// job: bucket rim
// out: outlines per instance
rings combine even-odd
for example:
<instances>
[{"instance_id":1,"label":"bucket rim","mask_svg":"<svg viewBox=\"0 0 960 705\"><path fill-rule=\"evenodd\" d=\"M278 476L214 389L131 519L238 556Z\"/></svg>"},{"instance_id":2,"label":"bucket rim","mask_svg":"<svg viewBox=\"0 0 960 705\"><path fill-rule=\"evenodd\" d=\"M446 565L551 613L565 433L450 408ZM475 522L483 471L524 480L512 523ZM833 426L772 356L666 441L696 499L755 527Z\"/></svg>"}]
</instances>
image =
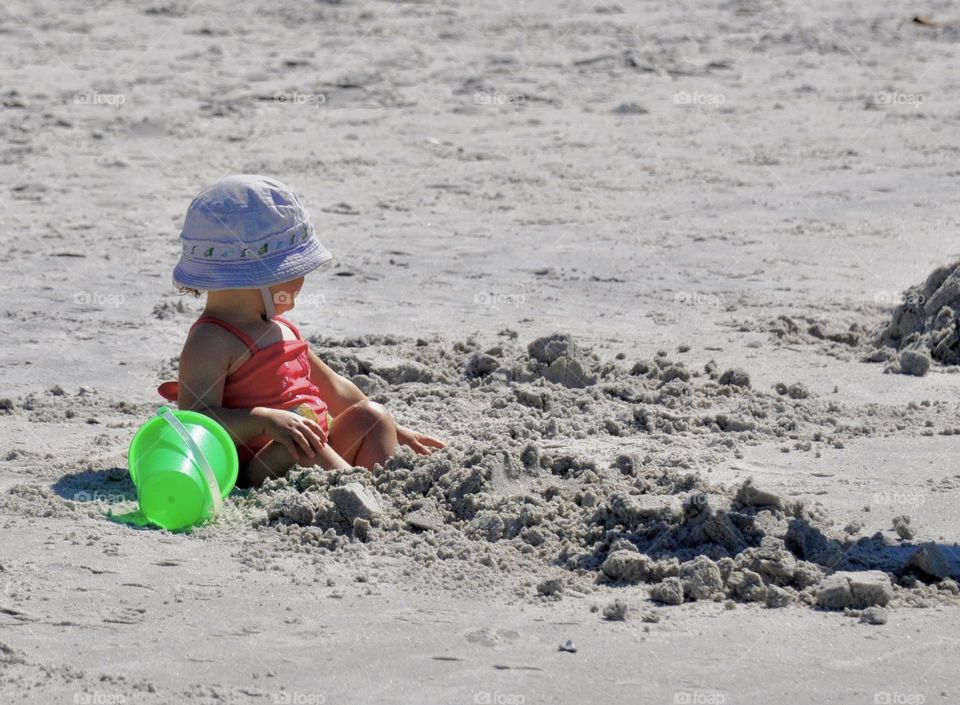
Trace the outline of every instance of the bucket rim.
<instances>
[{"instance_id":1,"label":"bucket rim","mask_svg":"<svg viewBox=\"0 0 960 705\"><path fill-rule=\"evenodd\" d=\"M224 486L220 487L221 499L225 499L235 486L239 472L239 462L236 446L226 429L218 422L209 416L196 411L169 409L181 423L198 425L213 435L220 443L224 450L230 465L227 479ZM144 437L159 424L169 426L168 422L160 415L166 407L159 407L157 414L140 426L132 439L128 448L127 459L131 479L135 487L139 487L136 466L134 458Z\"/></svg>"}]
</instances>

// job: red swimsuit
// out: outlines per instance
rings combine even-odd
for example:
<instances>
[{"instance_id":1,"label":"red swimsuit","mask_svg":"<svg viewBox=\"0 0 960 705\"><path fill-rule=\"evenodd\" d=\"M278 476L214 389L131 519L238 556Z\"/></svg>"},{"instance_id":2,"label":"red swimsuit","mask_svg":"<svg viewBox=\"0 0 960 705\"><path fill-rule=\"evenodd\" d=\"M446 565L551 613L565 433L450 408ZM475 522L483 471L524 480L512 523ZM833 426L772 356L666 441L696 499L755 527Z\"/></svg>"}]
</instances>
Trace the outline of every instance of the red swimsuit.
<instances>
[{"instance_id":1,"label":"red swimsuit","mask_svg":"<svg viewBox=\"0 0 960 705\"><path fill-rule=\"evenodd\" d=\"M223 391L222 407L236 409L240 408L251 409L258 406L288 410L292 410L301 405L309 406L316 414L320 426L328 432L327 406L320 396L320 391L310 379L310 364L307 344L296 327L288 321L278 317L273 319L287 326L296 335L296 340L284 340L259 348L247 334L227 322L205 315L195 322L194 326L204 323L220 326L234 335L245 344L251 356L226 378ZM247 462L271 440L269 436L261 435L242 443L238 443L238 452L241 465ZM170 401L178 401L178 382L165 382L157 388L161 396Z\"/></svg>"}]
</instances>

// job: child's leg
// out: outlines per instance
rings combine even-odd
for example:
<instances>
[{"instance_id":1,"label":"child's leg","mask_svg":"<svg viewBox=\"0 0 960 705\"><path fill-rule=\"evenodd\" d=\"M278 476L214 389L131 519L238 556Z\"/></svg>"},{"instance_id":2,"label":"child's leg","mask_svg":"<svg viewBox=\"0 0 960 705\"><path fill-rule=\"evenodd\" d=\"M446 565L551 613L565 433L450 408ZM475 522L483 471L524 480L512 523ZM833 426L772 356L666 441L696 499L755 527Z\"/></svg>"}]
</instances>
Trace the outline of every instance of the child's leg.
<instances>
[{"instance_id":1,"label":"child's leg","mask_svg":"<svg viewBox=\"0 0 960 705\"><path fill-rule=\"evenodd\" d=\"M395 452L398 444L395 421L383 405L367 400L352 405L335 417L328 442L340 457L352 466L361 466L372 470L375 464L381 464Z\"/></svg>"},{"instance_id":2,"label":"child's leg","mask_svg":"<svg viewBox=\"0 0 960 705\"><path fill-rule=\"evenodd\" d=\"M270 442L259 451L241 472L241 476L238 480L238 485L242 487L255 487L261 485L268 478L282 477L296 462L286 448L278 442ZM325 444L322 451L310 460L302 459L298 463L303 466L318 465L326 469L348 469L353 466L336 453L330 444Z\"/></svg>"}]
</instances>

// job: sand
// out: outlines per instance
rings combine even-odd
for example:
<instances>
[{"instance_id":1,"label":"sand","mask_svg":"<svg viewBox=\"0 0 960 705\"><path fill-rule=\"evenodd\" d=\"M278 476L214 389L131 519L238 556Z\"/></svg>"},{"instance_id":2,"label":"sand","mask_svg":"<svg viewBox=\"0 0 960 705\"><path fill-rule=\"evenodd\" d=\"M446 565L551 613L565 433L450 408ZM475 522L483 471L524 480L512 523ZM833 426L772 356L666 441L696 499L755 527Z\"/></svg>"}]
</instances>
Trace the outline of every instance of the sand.
<instances>
[{"instance_id":1,"label":"sand","mask_svg":"<svg viewBox=\"0 0 960 705\"><path fill-rule=\"evenodd\" d=\"M955 702L960 607L956 451L960 432L955 231L957 29L945 4L901 10L878 3L501 4L349 2L291 6L212 2L103 6L9 3L0 8L5 84L0 95L0 194L3 388L0 392L0 700L22 702L439 703L642 702ZM183 210L202 185L235 171L270 173L300 192L337 263L309 279L292 315L320 356L409 425L445 439L449 448L425 459L404 450L377 472L300 469L259 489L234 492L217 521L178 535L113 520L137 506L124 455L131 436L160 403L155 385L176 373L176 355L202 302L174 294L169 282Z\"/></svg>"}]
</instances>

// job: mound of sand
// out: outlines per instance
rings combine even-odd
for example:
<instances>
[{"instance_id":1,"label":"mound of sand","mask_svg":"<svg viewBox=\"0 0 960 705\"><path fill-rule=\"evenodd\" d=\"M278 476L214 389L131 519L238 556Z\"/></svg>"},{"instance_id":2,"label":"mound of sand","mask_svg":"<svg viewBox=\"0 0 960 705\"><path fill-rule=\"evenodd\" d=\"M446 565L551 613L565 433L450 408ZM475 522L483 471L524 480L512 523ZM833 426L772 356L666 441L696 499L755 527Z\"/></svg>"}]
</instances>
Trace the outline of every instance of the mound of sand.
<instances>
[{"instance_id":1,"label":"mound of sand","mask_svg":"<svg viewBox=\"0 0 960 705\"><path fill-rule=\"evenodd\" d=\"M648 584L652 600L669 604L727 598L779 607L797 603L833 608L858 608L890 604L899 592L903 601L952 594L946 581L942 590L926 587L916 576L930 581L938 577L892 553L881 535L855 540L830 535L830 519L746 483L733 492L716 491L692 476L637 467L624 472L624 462L605 470L581 460L576 490L549 479L531 484L522 495L498 491L495 480L511 462L505 453L472 451L422 459L403 451L376 475L359 471L332 473L300 468L256 491L242 501L264 512L255 524L287 534L296 550L344 558L358 555L350 549L364 543L378 554L410 558L426 572L461 574L463 563L490 568L476 585L488 588L501 583L505 575L537 582L537 594L546 598L562 595L565 585L583 592L589 585ZM890 579L903 575L914 596ZM534 476L551 472L551 466L525 470ZM552 577L558 567L568 572L567 579Z\"/></svg>"},{"instance_id":2,"label":"mound of sand","mask_svg":"<svg viewBox=\"0 0 960 705\"><path fill-rule=\"evenodd\" d=\"M335 561L355 570L361 582L393 581L481 596L494 589L523 600L552 600L589 593L613 600L616 586L640 586L655 601L666 604L723 599L780 607L793 604L850 609L955 599L956 563L941 545L892 546L882 534L856 538L857 530L842 530L820 506L792 501L750 481L728 488L706 481L707 471L739 456L744 445L778 445L783 452L817 453L856 438L889 434L906 427L927 428L941 413L936 405L860 408L822 399L797 383L760 391L751 385L749 369L721 369L712 361L696 368L662 350L647 360L621 353L607 361L564 334L554 334L523 344L507 329L492 343L384 337L312 341L320 356L408 425L444 437L449 447L425 458L403 449L374 474L361 468L334 472L299 467L255 490L234 492L218 521L195 529L189 540L228 539L238 530L257 532L237 549L237 558L251 570L274 570L290 559L305 567ZM118 515L135 508L135 492L123 468L93 469L114 460L137 425L154 407L115 403L90 389L71 394L58 387L7 401L4 412L29 425L70 422L89 433L85 471L77 472L78 458L45 456L54 486L18 483L0 493L0 510L10 513L68 519L93 530L110 510ZM42 458L17 455L7 462L26 471ZM905 516L896 522L901 539L917 530Z\"/></svg>"},{"instance_id":3,"label":"mound of sand","mask_svg":"<svg viewBox=\"0 0 960 705\"><path fill-rule=\"evenodd\" d=\"M936 268L923 283L909 288L903 293L902 300L893 311L891 320L878 337L876 343L879 349L890 348L896 352L900 371L906 374L923 375L929 370L931 359L945 365L956 365L960 364L960 279L960 261Z\"/></svg>"},{"instance_id":4,"label":"mound of sand","mask_svg":"<svg viewBox=\"0 0 960 705\"><path fill-rule=\"evenodd\" d=\"M735 452L739 444L769 438L796 438L801 446L839 442L857 431L830 418L841 410L803 394L752 391L746 371L694 370L661 354L651 361L604 363L563 335L547 336L521 348L506 331L500 344L483 348L470 339L448 348L436 341L376 338L348 341L317 340L322 357L400 415L449 420L449 448L424 459L404 449L376 473L298 468L237 500L244 514L263 530L278 532L294 551L362 562L369 553L406 559L422 568L411 571L465 591L464 574L474 589L490 589L512 579L520 595L555 600L566 591L588 592L625 584L647 584L652 600L672 605L697 600L731 599L780 607L795 603L854 609L953 594L925 585L950 574L932 575L891 550L882 534L857 539L833 530L833 522L820 509L793 502L747 482L735 488L717 488L683 466ZM582 439L587 448L608 437L650 439L651 452L605 454L555 442L559 439ZM430 370L430 382L399 382L420 369ZM245 557L255 566L268 560L251 549ZM671 447L672 458L652 450L662 444Z\"/></svg>"},{"instance_id":5,"label":"mound of sand","mask_svg":"<svg viewBox=\"0 0 960 705\"><path fill-rule=\"evenodd\" d=\"M833 320L800 315L794 316L781 315L765 326L776 342L786 345L801 344L818 346L826 354L842 359L885 364L884 372L920 376L926 375L935 362L948 367L960 364L960 261L936 268L923 283L910 287L899 295L897 304L887 319L878 325L872 311L853 311L855 321L844 326Z\"/></svg>"}]
</instances>

